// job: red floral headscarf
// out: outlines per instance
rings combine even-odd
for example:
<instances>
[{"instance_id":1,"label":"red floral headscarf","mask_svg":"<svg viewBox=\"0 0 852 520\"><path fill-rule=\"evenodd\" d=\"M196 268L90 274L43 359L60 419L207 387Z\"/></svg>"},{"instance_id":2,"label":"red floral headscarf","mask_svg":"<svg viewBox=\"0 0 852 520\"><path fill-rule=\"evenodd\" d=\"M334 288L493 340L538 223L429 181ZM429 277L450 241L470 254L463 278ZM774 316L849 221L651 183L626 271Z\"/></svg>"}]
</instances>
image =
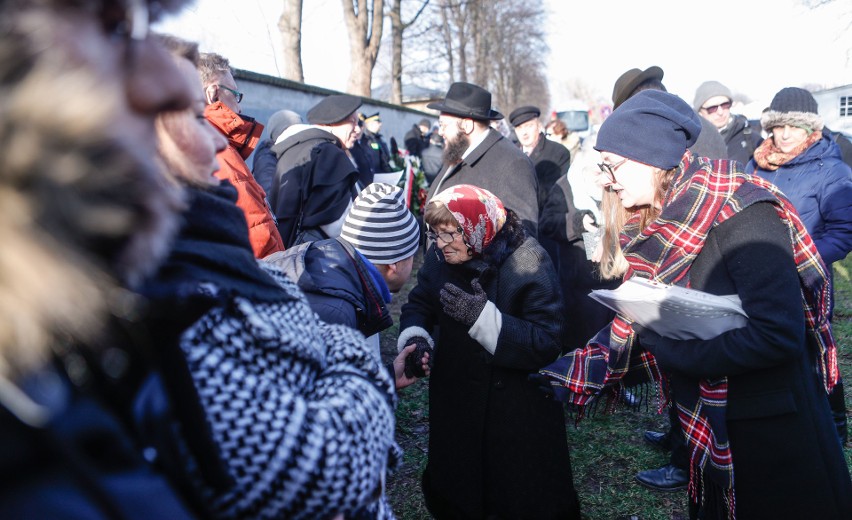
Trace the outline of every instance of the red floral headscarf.
<instances>
[{"instance_id":1,"label":"red floral headscarf","mask_svg":"<svg viewBox=\"0 0 852 520\"><path fill-rule=\"evenodd\" d=\"M432 201L447 207L461 228L467 244L477 254L481 254L504 224L506 220L506 211L500 199L487 190L471 185L463 184L448 188L434 196Z\"/></svg>"}]
</instances>

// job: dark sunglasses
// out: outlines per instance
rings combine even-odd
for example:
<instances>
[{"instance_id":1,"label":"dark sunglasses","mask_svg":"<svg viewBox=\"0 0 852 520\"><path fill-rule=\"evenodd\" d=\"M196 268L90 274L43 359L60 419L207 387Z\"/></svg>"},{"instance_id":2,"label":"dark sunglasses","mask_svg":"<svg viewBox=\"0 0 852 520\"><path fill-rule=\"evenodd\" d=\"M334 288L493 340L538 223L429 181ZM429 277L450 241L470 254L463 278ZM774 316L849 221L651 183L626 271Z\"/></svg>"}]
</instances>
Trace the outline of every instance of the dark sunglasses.
<instances>
[{"instance_id":1,"label":"dark sunglasses","mask_svg":"<svg viewBox=\"0 0 852 520\"><path fill-rule=\"evenodd\" d=\"M701 107L709 114L714 114L717 110L721 108L725 110L729 110L732 105L732 101L728 101L720 104L707 107Z\"/></svg>"}]
</instances>

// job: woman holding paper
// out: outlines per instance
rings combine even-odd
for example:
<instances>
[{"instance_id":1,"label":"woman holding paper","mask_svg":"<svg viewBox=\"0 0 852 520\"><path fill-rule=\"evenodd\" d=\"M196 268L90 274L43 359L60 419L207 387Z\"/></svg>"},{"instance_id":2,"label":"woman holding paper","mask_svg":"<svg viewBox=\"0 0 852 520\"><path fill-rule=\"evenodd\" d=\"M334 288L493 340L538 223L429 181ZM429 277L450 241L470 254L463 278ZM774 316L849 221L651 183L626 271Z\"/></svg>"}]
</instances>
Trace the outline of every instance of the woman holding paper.
<instances>
[{"instance_id":1,"label":"woman holding paper","mask_svg":"<svg viewBox=\"0 0 852 520\"><path fill-rule=\"evenodd\" d=\"M489 191L470 185L456 185L437 194L426 207L424 218L429 227L427 235L435 243L427 252L408 302L403 306L400 321L399 349L412 344L435 349L429 387L429 459L421 482L428 510L437 518L580 519L580 509L573 483L562 406L539 392L528 377L559 356L564 314L555 271L547 254L534 238L527 236L521 220Z\"/></svg>"},{"instance_id":2,"label":"woman holding paper","mask_svg":"<svg viewBox=\"0 0 852 520\"><path fill-rule=\"evenodd\" d=\"M594 396L613 395L626 383L652 379L673 394L690 448L690 514L692 518L852 518L852 485L824 395L838 380L836 350L828 319L828 289L826 269L793 206L772 184L741 172L739 163L696 158L688 151L701 129L696 113L682 99L661 91L644 91L625 102L601 125L596 146L601 153L600 169L607 177L605 197L614 209L605 223L603 268L624 273L624 279L638 276L720 295L738 295L749 318L745 327L730 330L708 340L672 340L658 335L620 315L611 324L609 337L601 335L542 371L556 396L583 406Z\"/></svg>"}]
</instances>

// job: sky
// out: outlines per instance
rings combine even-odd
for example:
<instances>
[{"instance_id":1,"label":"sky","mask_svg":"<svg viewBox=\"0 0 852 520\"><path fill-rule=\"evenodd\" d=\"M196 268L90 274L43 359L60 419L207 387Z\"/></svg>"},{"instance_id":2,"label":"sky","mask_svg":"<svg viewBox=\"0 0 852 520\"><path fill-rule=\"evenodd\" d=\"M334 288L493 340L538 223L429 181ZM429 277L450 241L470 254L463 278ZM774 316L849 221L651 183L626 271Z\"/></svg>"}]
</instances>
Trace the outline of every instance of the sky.
<instances>
[{"instance_id":1,"label":"sky","mask_svg":"<svg viewBox=\"0 0 852 520\"><path fill-rule=\"evenodd\" d=\"M666 72L663 81L667 88L691 104L696 89L705 80L716 80L753 101L756 106L767 106L775 93L783 87L817 85L828 88L852 83L852 8L847 0L837 0L823 8L809 9L796 0L586 0L545 0L548 41L551 50L548 63L552 102L556 107L571 98L567 86L580 82L604 100L609 100L615 80L626 70L658 65ZM234 67L278 76L277 52L280 45L277 26L282 0L198 0L178 16L165 20L156 29L199 42L201 50L217 52L229 58ZM342 13L341 0L303 0L302 57L305 83L341 91L345 90L349 69L348 39Z\"/></svg>"}]
</instances>

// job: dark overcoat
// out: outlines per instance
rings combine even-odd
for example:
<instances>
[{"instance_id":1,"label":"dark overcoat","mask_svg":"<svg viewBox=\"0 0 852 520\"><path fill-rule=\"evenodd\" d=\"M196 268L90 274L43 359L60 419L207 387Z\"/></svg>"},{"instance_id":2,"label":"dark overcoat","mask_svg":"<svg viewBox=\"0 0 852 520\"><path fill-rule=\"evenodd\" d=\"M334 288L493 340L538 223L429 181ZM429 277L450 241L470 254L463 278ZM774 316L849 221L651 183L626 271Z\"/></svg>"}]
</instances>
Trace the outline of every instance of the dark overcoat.
<instances>
[{"instance_id":1,"label":"dark overcoat","mask_svg":"<svg viewBox=\"0 0 852 520\"><path fill-rule=\"evenodd\" d=\"M573 484L562 406L544 396L527 377L558 357L563 311L557 289L556 274L545 252L533 238L526 238L520 245L495 258L493 276L480 276L489 263L475 259L456 266L439 261L434 246L427 252L417 283L402 310L400 330L421 328L432 333L439 328L429 388L430 429L428 463L423 478L424 495L431 513L437 518L495 518L518 519L579 518L579 506ZM502 314L502 325L493 355L469 335L468 328L444 313L439 301L439 291L449 281L470 292L472 278L479 277L488 298ZM497 240L506 238L499 233L490 247L501 247Z\"/></svg>"},{"instance_id":2,"label":"dark overcoat","mask_svg":"<svg viewBox=\"0 0 852 520\"><path fill-rule=\"evenodd\" d=\"M559 143L546 138L542 133L537 144L528 157L533 162L538 183L538 202L540 210L544 207L548 194L560 176L566 175L570 162L570 153L566 147Z\"/></svg>"},{"instance_id":3,"label":"dark overcoat","mask_svg":"<svg viewBox=\"0 0 852 520\"><path fill-rule=\"evenodd\" d=\"M523 222L530 233L537 237L537 225L539 213L537 180L532 162L525 154L496 130L490 129L484 140L468 154L459 165L449 167L445 165L430 188L428 195L429 200L437 193L447 188L462 184L469 184L488 190L499 198L506 208L513 210Z\"/></svg>"},{"instance_id":4,"label":"dark overcoat","mask_svg":"<svg viewBox=\"0 0 852 520\"><path fill-rule=\"evenodd\" d=\"M279 231L286 247L292 246L297 238L296 227L300 232L313 231L324 236L319 227L336 221L341 217L357 194L359 172L343 150L339 141L333 134L321 129L308 127L273 145L272 150L277 155L277 169L268 198L272 210L277 218Z\"/></svg>"},{"instance_id":5,"label":"dark overcoat","mask_svg":"<svg viewBox=\"0 0 852 520\"><path fill-rule=\"evenodd\" d=\"M758 203L743 210L710 232L705 246L692 265L689 276L693 288L717 295L738 294L749 317L747 327L727 332L712 339L662 343L654 352L660 366L669 374L675 397L680 387L697 385L700 378L728 377L727 426L733 462L737 518L852 518L852 483L831 418L825 393L814 366L814 352L806 338L799 282L787 228L779 219L773 207L766 203Z\"/></svg>"}]
</instances>

